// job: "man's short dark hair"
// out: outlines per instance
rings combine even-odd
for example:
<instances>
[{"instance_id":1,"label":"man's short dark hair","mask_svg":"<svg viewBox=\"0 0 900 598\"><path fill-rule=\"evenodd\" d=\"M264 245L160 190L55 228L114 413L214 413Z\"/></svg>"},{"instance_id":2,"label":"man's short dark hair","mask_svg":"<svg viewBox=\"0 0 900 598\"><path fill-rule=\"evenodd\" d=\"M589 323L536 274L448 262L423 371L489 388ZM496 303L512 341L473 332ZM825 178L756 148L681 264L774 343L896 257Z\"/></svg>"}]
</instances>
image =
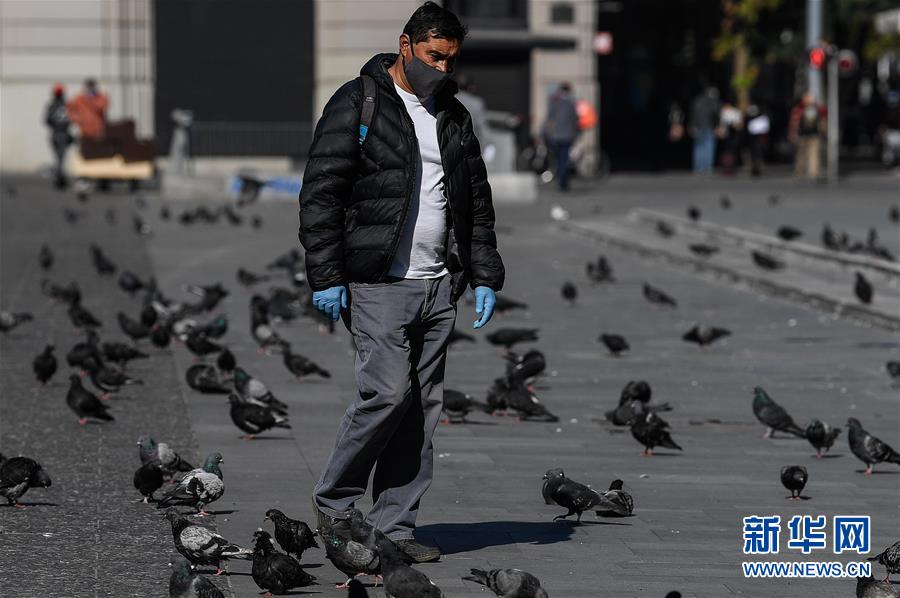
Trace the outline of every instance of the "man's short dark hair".
<instances>
[{"instance_id":1,"label":"man's short dark hair","mask_svg":"<svg viewBox=\"0 0 900 598\"><path fill-rule=\"evenodd\" d=\"M429 0L417 9L412 15L402 31L409 36L412 44L425 41L431 37L457 41L462 42L467 35L467 29L460 22L457 16L452 12Z\"/></svg>"}]
</instances>

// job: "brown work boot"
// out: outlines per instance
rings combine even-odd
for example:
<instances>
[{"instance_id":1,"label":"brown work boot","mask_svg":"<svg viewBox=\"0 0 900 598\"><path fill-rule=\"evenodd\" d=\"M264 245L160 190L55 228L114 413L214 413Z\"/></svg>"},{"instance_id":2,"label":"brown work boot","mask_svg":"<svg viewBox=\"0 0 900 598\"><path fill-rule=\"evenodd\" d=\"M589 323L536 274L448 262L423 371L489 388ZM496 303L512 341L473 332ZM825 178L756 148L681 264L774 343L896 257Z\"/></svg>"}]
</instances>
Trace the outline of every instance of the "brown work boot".
<instances>
[{"instance_id":1,"label":"brown work boot","mask_svg":"<svg viewBox=\"0 0 900 598\"><path fill-rule=\"evenodd\" d=\"M438 561L441 556L440 550L436 547L424 545L417 542L413 539L395 540L395 543L413 562L420 563L424 563Z\"/></svg>"}]
</instances>

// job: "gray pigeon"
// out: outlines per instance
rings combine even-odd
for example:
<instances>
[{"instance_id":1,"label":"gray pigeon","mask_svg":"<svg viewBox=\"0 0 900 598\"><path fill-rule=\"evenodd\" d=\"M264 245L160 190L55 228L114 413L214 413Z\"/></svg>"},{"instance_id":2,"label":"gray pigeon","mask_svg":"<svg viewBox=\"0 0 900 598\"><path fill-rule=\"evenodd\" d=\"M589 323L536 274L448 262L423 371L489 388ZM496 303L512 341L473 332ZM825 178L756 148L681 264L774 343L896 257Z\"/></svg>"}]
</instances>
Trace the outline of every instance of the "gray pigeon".
<instances>
[{"instance_id":1,"label":"gray pigeon","mask_svg":"<svg viewBox=\"0 0 900 598\"><path fill-rule=\"evenodd\" d=\"M541 586L540 582L533 574L517 569L495 569L488 571L472 568L469 576L462 577L463 580L471 581L485 586L501 598L548 598L548 594Z\"/></svg>"},{"instance_id":2,"label":"gray pigeon","mask_svg":"<svg viewBox=\"0 0 900 598\"><path fill-rule=\"evenodd\" d=\"M620 507L619 509L605 511L599 510L595 512L599 516L630 516L633 512L634 505L632 496L623 489L624 482L620 479L616 479L610 485L608 490L601 493L606 499Z\"/></svg>"},{"instance_id":3,"label":"gray pigeon","mask_svg":"<svg viewBox=\"0 0 900 598\"><path fill-rule=\"evenodd\" d=\"M755 415L760 422L767 426L767 430L764 434L763 438L773 437L775 430L789 433L802 438L805 437L805 431L795 424L792 418L784 409L768 396L768 394L760 387L754 387L753 411Z\"/></svg>"},{"instance_id":4,"label":"gray pigeon","mask_svg":"<svg viewBox=\"0 0 900 598\"><path fill-rule=\"evenodd\" d=\"M836 438L841 432L841 428L834 428L828 424L815 419L806 427L806 438L816 450L816 457L821 458L822 454L827 452L833 445Z\"/></svg>"},{"instance_id":5,"label":"gray pigeon","mask_svg":"<svg viewBox=\"0 0 900 598\"><path fill-rule=\"evenodd\" d=\"M899 540L879 554L869 558L866 560L877 562L885 567L887 572L885 581L890 583L890 575L900 573L900 542Z\"/></svg>"},{"instance_id":6,"label":"gray pigeon","mask_svg":"<svg viewBox=\"0 0 900 598\"><path fill-rule=\"evenodd\" d=\"M6 498L9 505L20 506L18 501L29 488L36 487L46 488L51 486L51 479L43 470L42 466L34 460L26 457L18 456L0 461L0 496Z\"/></svg>"},{"instance_id":7,"label":"gray pigeon","mask_svg":"<svg viewBox=\"0 0 900 598\"><path fill-rule=\"evenodd\" d=\"M851 451L867 465L864 475L871 475L873 464L885 462L900 464L900 455L891 447L862 428L861 424L857 418L849 418L847 425L849 429L848 440Z\"/></svg>"},{"instance_id":8,"label":"gray pigeon","mask_svg":"<svg viewBox=\"0 0 900 598\"><path fill-rule=\"evenodd\" d=\"M542 494L546 504L556 504L567 509L568 513L554 517L554 521L576 514L579 523L583 512L591 510L602 512L611 511L621 515L627 514L622 505L614 503L598 492L583 484L567 478L561 468L555 468L547 471L543 477Z\"/></svg>"},{"instance_id":9,"label":"gray pigeon","mask_svg":"<svg viewBox=\"0 0 900 598\"><path fill-rule=\"evenodd\" d=\"M857 581L856 598L900 598L900 588L888 582L876 580L870 576L865 578L859 577Z\"/></svg>"},{"instance_id":10,"label":"gray pigeon","mask_svg":"<svg viewBox=\"0 0 900 598\"><path fill-rule=\"evenodd\" d=\"M194 466L187 462L166 443L157 443L153 438L146 436L141 436L137 443L139 447L139 454L142 464L146 464L152 462L158 463L163 473L168 478L172 478L177 472L188 472L194 470Z\"/></svg>"},{"instance_id":11,"label":"gray pigeon","mask_svg":"<svg viewBox=\"0 0 900 598\"><path fill-rule=\"evenodd\" d=\"M191 564L186 560L178 559L173 568L169 583L169 598L225 598L223 593L211 582L207 578L193 572Z\"/></svg>"},{"instance_id":12,"label":"gray pigeon","mask_svg":"<svg viewBox=\"0 0 900 598\"><path fill-rule=\"evenodd\" d=\"M195 565L216 566L216 576L225 572L219 566L220 560L234 559L251 560L253 552L229 542L223 537L204 526L193 523L179 514L175 508L169 508L164 514L171 525L175 547L177 551Z\"/></svg>"},{"instance_id":13,"label":"gray pigeon","mask_svg":"<svg viewBox=\"0 0 900 598\"><path fill-rule=\"evenodd\" d=\"M208 514L203 507L217 500L224 494L223 475L218 465L224 461L220 453L214 452L207 457L203 467L189 472L181 479L175 487L168 491L158 503L157 508L162 508L172 506L190 506L195 508L198 514L204 516Z\"/></svg>"},{"instance_id":14,"label":"gray pigeon","mask_svg":"<svg viewBox=\"0 0 900 598\"><path fill-rule=\"evenodd\" d=\"M317 531L324 544L326 556L339 571L346 575L348 579L337 587L346 589L350 580L359 574L374 575L381 572L381 561L378 553L357 542L350 539L346 539L339 535L331 527L321 526Z\"/></svg>"}]
</instances>

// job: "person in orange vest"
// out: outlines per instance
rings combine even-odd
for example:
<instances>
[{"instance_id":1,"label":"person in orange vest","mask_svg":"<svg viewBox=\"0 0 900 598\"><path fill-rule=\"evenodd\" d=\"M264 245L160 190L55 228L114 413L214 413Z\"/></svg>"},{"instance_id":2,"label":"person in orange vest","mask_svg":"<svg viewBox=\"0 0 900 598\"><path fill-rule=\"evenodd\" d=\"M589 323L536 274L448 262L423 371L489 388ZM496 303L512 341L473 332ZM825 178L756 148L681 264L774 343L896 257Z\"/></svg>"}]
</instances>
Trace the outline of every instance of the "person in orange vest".
<instances>
[{"instance_id":1,"label":"person in orange vest","mask_svg":"<svg viewBox=\"0 0 900 598\"><path fill-rule=\"evenodd\" d=\"M101 139L105 136L106 122L106 110L108 106L108 96L98 89L97 82L93 79L87 79L84 84L84 91L68 103L66 107L71 121L78 127L82 138L95 139Z\"/></svg>"}]
</instances>

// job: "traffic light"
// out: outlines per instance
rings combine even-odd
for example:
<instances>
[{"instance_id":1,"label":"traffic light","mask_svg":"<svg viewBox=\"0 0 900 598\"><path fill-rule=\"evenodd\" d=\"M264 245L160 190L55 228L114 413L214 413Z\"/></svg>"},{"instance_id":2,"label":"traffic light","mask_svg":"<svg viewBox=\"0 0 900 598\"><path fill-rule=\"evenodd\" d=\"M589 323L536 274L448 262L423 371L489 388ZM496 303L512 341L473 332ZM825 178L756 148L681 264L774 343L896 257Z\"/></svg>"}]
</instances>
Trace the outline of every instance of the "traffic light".
<instances>
[{"instance_id":1,"label":"traffic light","mask_svg":"<svg viewBox=\"0 0 900 598\"><path fill-rule=\"evenodd\" d=\"M824 48L818 46L810 49L809 54L809 62L812 69L821 70L825 65L827 56Z\"/></svg>"}]
</instances>

